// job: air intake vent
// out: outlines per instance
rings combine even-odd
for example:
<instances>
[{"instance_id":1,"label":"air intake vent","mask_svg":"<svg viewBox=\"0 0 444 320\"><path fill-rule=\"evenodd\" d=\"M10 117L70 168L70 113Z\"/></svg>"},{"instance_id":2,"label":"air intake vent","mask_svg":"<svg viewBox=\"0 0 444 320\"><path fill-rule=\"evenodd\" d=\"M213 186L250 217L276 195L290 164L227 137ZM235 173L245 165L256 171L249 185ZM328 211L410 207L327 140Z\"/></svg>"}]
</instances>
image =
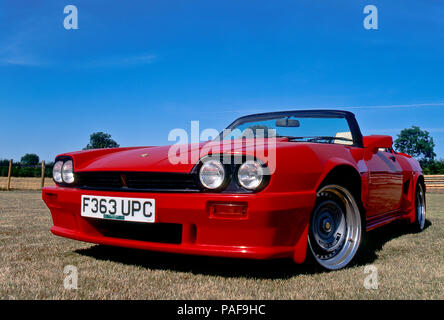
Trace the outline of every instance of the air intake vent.
<instances>
[{"instance_id":1,"label":"air intake vent","mask_svg":"<svg viewBox=\"0 0 444 320\"><path fill-rule=\"evenodd\" d=\"M408 180L403 183L403 192L404 194L408 194L411 180L410 177Z\"/></svg>"}]
</instances>

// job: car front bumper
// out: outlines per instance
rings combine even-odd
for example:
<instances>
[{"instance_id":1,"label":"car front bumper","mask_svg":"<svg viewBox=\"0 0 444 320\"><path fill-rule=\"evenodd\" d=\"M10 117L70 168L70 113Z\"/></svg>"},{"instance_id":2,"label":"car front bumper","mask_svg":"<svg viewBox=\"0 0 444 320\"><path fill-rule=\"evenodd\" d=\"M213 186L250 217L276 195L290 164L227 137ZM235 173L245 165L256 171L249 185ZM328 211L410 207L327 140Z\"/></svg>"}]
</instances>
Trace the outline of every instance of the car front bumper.
<instances>
[{"instance_id":1,"label":"car front bumper","mask_svg":"<svg viewBox=\"0 0 444 320\"><path fill-rule=\"evenodd\" d=\"M52 233L56 235L82 241L100 244L157 251L227 257L265 259L288 257L301 264L305 259L309 218L315 202L316 192L304 192L240 194L183 193L159 193L91 191L56 186L42 188L42 198L51 211L53 222ZM137 240L107 235L104 228L100 227L101 219L86 218L81 216L81 195L142 198L154 198L156 202L155 215L155 224L175 224L181 226L180 243L171 243ZM224 204L241 204L247 207L243 216L216 216L211 213L213 203ZM120 221L123 225L129 222Z\"/></svg>"}]
</instances>

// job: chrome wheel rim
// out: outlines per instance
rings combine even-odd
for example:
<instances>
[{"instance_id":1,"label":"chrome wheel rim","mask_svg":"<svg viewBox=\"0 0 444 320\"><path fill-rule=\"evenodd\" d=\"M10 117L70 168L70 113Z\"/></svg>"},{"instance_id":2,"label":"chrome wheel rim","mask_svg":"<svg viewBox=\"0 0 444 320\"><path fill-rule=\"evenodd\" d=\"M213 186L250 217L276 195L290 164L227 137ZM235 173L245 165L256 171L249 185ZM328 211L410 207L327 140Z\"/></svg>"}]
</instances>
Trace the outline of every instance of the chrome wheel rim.
<instances>
[{"instance_id":1,"label":"chrome wheel rim","mask_svg":"<svg viewBox=\"0 0 444 320\"><path fill-rule=\"evenodd\" d=\"M416 193L416 215L418 223L420 230L424 229L425 221L425 199L423 187L421 184L418 184L418 190Z\"/></svg>"},{"instance_id":2,"label":"chrome wheel rim","mask_svg":"<svg viewBox=\"0 0 444 320\"><path fill-rule=\"evenodd\" d=\"M345 267L353 258L358 250L361 238L361 219L359 209L355 200L348 190L338 185L328 185L320 189L317 197L323 197L328 200L322 201L315 209L311 217L308 241L313 256L318 263L325 268L331 270L336 270Z\"/></svg>"}]
</instances>

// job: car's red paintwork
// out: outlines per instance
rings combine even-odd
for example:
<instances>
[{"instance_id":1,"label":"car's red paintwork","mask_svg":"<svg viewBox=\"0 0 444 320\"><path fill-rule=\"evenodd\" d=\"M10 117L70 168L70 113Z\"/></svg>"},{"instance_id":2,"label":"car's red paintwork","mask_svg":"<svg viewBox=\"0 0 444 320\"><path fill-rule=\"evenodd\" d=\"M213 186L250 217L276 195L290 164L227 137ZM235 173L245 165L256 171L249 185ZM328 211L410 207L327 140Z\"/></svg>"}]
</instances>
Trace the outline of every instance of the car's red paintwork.
<instances>
[{"instance_id":1,"label":"car's red paintwork","mask_svg":"<svg viewBox=\"0 0 444 320\"><path fill-rule=\"evenodd\" d=\"M290 257L300 264L306 258L309 219L315 203L318 188L332 170L339 167L346 168L358 174L361 180L360 195L367 231L397 219L415 220L414 201L414 190L418 179L422 179L421 169L417 161L407 155L378 151L377 148L390 148L392 143L391 137L370 136L364 138L365 148L344 145L301 142L291 142L286 139L276 139L276 168L266 188L260 192L246 194L232 193L130 193L119 191L87 191L73 187L44 187L43 199L51 211L54 225L50 230L56 235L94 243L168 252L234 257L243 257L263 259L267 258ZM183 225L182 240L180 244L158 243L107 237L94 227L90 220L80 215L81 194L139 198L154 198L156 202L156 222L176 223ZM92 150L63 154L73 158L75 172L98 171L127 171L190 172L195 163L172 165L168 159L168 146ZM211 203L247 204L246 215L241 217L219 217L212 215L209 209ZM244 148L234 148L226 152L237 154L248 153ZM192 145L193 150L200 150L205 144ZM140 157L145 153L149 153L149 157Z\"/></svg>"}]
</instances>

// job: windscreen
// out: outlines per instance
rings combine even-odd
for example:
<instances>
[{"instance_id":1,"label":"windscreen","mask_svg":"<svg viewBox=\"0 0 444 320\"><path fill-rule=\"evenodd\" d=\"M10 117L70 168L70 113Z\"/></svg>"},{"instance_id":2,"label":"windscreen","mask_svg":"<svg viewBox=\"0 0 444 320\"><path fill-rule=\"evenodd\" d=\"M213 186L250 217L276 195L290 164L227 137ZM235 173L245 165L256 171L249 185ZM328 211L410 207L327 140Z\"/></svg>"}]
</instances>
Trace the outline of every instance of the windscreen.
<instances>
[{"instance_id":1,"label":"windscreen","mask_svg":"<svg viewBox=\"0 0 444 320\"><path fill-rule=\"evenodd\" d=\"M349 145L353 144L352 135L347 120L342 117L305 117L289 116L287 117L280 117L269 119L260 119L242 122L235 125L223 136L224 139L257 138L287 137L291 140L298 141L305 141L323 143L335 143Z\"/></svg>"}]
</instances>

